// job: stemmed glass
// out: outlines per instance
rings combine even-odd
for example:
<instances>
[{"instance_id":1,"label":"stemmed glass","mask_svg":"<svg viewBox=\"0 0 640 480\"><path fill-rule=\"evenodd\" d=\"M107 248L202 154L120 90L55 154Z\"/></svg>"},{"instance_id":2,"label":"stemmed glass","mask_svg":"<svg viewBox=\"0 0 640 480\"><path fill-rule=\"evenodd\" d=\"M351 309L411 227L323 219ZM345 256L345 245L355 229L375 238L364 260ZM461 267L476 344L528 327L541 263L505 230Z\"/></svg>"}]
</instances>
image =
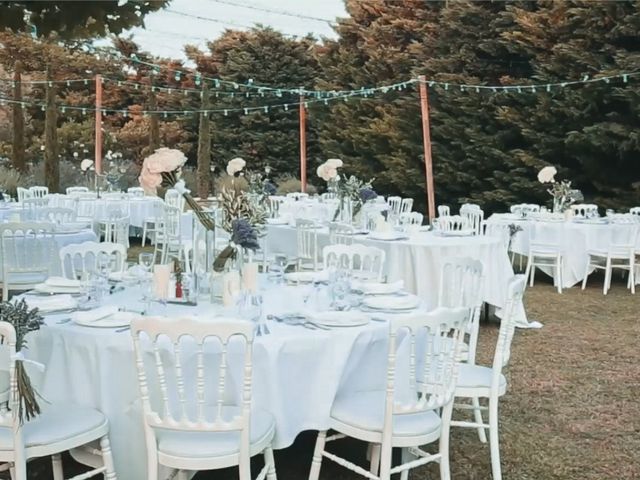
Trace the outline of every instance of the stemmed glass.
<instances>
[{"instance_id":1,"label":"stemmed glass","mask_svg":"<svg viewBox=\"0 0 640 480\"><path fill-rule=\"evenodd\" d=\"M270 276L276 284L281 284L284 280L284 274L288 263L288 259L286 255L282 254L275 254L274 260L270 266Z\"/></svg>"},{"instance_id":2,"label":"stemmed glass","mask_svg":"<svg viewBox=\"0 0 640 480\"><path fill-rule=\"evenodd\" d=\"M139 254L138 258L138 262L141 267L145 270L145 276L144 280L145 284L143 288L143 295L142 299L146 304L146 310L149 311L150 309L150 304L152 300L152 291L151 293L152 282L150 278L151 269L154 263L155 257L154 253L144 252Z\"/></svg>"}]
</instances>

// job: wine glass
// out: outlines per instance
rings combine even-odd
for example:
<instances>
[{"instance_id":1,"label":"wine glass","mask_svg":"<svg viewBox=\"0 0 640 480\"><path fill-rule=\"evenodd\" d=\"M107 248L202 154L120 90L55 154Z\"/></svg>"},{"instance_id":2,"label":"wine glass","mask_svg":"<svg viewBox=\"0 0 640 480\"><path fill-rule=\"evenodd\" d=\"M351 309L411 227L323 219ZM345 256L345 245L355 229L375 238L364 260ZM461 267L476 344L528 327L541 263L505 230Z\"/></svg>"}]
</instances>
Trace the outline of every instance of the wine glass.
<instances>
[{"instance_id":1,"label":"wine glass","mask_svg":"<svg viewBox=\"0 0 640 480\"><path fill-rule=\"evenodd\" d=\"M146 311L150 310L152 298L152 291L151 293L152 283L150 277L151 269L154 263L155 257L154 253L145 252L139 253L138 260L139 264L145 271L145 275L143 281L145 284L143 288L143 293L142 300L146 305Z\"/></svg>"},{"instance_id":2,"label":"wine glass","mask_svg":"<svg viewBox=\"0 0 640 480\"><path fill-rule=\"evenodd\" d=\"M147 273L151 273L151 267L153 266L154 262L154 253L144 252L140 253L138 257L138 261L139 265L143 267Z\"/></svg>"}]
</instances>

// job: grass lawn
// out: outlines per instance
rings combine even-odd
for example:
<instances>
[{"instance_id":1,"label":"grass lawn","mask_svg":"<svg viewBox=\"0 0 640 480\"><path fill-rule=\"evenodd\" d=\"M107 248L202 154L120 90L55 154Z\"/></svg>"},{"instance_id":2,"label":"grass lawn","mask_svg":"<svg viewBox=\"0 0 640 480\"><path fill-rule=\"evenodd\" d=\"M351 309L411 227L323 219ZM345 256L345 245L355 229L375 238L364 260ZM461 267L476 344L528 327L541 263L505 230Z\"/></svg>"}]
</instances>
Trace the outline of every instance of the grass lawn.
<instances>
[{"instance_id":1,"label":"grass lawn","mask_svg":"<svg viewBox=\"0 0 640 480\"><path fill-rule=\"evenodd\" d=\"M573 479L578 480L622 480L640 479L640 355L638 347L640 336L640 297L631 295L618 276L608 296L602 296L602 277L594 275L586 292L576 288L566 290L560 296L544 278L525 293L528 316L545 324L541 330L518 330L514 340L511 365L507 373L509 388L500 405L500 440L504 479L531 480ZM451 458L452 478L459 480L483 480L491 478L489 446L478 442L476 431L453 429ZM290 448L276 452L276 465L281 480L301 480L307 478L316 432L305 432ZM479 363L489 365L497 335L497 324L483 324L480 332ZM333 444L337 452L365 465L365 444L344 440ZM321 475L323 480L345 480L362 478L325 459ZM47 461L30 463L30 478L43 480L52 478ZM236 469L220 473L202 472L196 480L229 480L238 478ZM413 470L410 477L417 480L439 478L436 465ZM78 468L66 457L67 476ZM257 461L254 476L261 463Z\"/></svg>"}]
</instances>

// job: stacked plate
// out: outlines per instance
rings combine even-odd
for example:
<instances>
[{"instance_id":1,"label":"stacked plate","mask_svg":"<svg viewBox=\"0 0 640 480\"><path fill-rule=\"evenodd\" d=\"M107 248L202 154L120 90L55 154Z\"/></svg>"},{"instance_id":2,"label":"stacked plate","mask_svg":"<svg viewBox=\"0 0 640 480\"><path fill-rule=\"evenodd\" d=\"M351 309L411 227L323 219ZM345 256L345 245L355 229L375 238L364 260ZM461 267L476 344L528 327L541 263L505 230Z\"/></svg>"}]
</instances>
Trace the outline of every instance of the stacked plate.
<instances>
[{"instance_id":1,"label":"stacked plate","mask_svg":"<svg viewBox=\"0 0 640 480\"><path fill-rule=\"evenodd\" d=\"M368 282L354 282L352 286L353 290L360 292L366 295L390 295L400 293L404 287L404 282L401 280L396 282L390 283Z\"/></svg>"},{"instance_id":2,"label":"stacked plate","mask_svg":"<svg viewBox=\"0 0 640 480\"><path fill-rule=\"evenodd\" d=\"M36 308L43 314L59 312L76 309L78 306L76 299L67 294L68 295L60 295L41 297L43 296L25 296L27 303L30 308Z\"/></svg>"},{"instance_id":3,"label":"stacked plate","mask_svg":"<svg viewBox=\"0 0 640 480\"><path fill-rule=\"evenodd\" d=\"M295 284L305 283L320 282L327 282L329 279L329 273L326 271L301 271L297 272L292 272L284 274L284 278L287 282Z\"/></svg>"},{"instance_id":4,"label":"stacked plate","mask_svg":"<svg viewBox=\"0 0 640 480\"><path fill-rule=\"evenodd\" d=\"M372 311L391 312L399 312L397 313L407 312L414 310L420 306L420 299L414 295L398 296L380 295L382 296L374 296L366 297L361 304L367 309Z\"/></svg>"},{"instance_id":5,"label":"stacked plate","mask_svg":"<svg viewBox=\"0 0 640 480\"><path fill-rule=\"evenodd\" d=\"M80 293L81 286L81 282L77 280L60 277L50 277L43 283L35 285L34 290L39 293L46 294L69 294L71 295Z\"/></svg>"},{"instance_id":6,"label":"stacked plate","mask_svg":"<svg viewBox=\"0 0 640 480\"><path fill-rule=\"evenodd\" d=\"M409 238L407 234L403 232L393 231L379 232L375 232L375 231L370 233L368 237L369 239L385 241L394 241L401 240Z\"/></svg>"}]
</instances>

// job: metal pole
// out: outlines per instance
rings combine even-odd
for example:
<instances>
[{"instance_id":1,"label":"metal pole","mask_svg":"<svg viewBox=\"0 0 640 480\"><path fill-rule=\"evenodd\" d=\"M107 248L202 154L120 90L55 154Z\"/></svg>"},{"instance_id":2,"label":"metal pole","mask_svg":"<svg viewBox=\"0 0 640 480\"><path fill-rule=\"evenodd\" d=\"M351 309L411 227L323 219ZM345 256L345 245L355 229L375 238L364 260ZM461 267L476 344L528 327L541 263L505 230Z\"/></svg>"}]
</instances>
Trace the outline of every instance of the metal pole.
<instances>
[{"instance_id":1,"label":"metal pole","mask_svg":"<svg viewBox=\"0 0 640 480\"><path fill-rule=\"evenodd\" d=\"M428 103L428 95L425 75L419 76L419 86L422 120L424 159L425 165L426 187L428 211L428 215L431 221L436 215L433 171L431 145L430 132L429 110Z\"/></svg>"},{"instance_id":2,"label":"metal pole","mask_svg":"<svg viewBox=\"0 0 640 480\"><path fill-rule=\"evenodd\" d=\"M102 117L101 113L102 99L102 84L101 75L97 74L95 78L96 99L95 106L95 144L94 163L96 175L102 174Z\"/></svg>"},{"instance_id":3,"label":"metal pole","mask_svg":"<svg viewBox=\"0 0 640 480\"><path fill-rule=\"evenodd\" d=\"M306 193L307 177L306 138L306 122L305 99L304 95L300 95L299 115L300 129L300 169L301 191Z\"/></svg>"}]
</instances>

